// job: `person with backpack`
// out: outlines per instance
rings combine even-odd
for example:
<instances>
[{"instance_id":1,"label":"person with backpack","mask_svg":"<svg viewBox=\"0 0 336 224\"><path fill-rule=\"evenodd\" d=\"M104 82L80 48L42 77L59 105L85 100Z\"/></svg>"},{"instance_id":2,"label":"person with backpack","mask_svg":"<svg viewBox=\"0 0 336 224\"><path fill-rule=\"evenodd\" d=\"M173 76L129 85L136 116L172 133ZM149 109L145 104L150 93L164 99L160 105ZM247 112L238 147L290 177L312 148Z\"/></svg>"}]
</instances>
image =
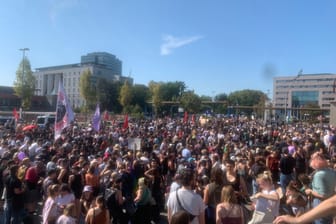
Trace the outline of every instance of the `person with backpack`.
<instances>
[{"instance_id":1,"label":"person with backpack","mask_svg":"<svg viewBox=\"0 0 336 224\"><path fill-rule=\"evenodd\" d=\"M111 187L105 189L104 196L105 201L107 209L109 210L110 216L112 220L112 224L127 224L127 222L124 222L122 216L123 218L122 206L124 202L123 195L122 197L121 187L122 181L121 179L116 172L113 172L111 176L112 176L111 181Z\"/></svg>"},{"instance_id":2,"label":"person with backpack","mask_svg":"<svg viewBox=\"0 0 336 224\"><path fill-rule=\"evenodd\" d=\"M201 196L197 194L192 190L192 186L194 185L195 181L195 173L192 169L188 168L183 168L178 172L181 176L181 181L182 187L171 193L168 198L167 205L167 213L169 224L171 221L173 215L179 211L184 210L189 213L190 220L192 224L205 224L205 209L206 207Z\"/></svg>"}]
</instances>

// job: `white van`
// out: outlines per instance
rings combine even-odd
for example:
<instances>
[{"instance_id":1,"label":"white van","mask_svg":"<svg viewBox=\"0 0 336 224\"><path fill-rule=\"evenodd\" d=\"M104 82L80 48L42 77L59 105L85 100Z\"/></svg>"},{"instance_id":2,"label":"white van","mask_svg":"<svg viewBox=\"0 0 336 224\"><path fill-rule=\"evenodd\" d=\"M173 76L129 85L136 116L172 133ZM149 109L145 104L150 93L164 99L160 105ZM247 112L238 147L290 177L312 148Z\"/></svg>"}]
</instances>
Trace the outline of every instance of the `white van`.
<instances>
[{"instance_id":1,"label":"white van","mask_svg":"<svg viewBox=\"0 0 336 224\"><path fill-rule=\"evenodd\" d=\"M55 123L55 115L44 115L42 116L37 116L36 123L40 128L53 127Z\"/></svg>"}]
</instances>

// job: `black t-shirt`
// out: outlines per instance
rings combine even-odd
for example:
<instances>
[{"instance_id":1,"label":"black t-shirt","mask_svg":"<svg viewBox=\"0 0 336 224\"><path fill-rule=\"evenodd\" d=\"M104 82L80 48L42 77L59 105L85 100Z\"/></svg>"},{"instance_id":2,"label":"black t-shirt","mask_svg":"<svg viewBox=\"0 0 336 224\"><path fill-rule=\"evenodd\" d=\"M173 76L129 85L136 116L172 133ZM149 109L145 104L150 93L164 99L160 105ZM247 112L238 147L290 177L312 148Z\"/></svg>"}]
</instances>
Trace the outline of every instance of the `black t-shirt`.
<instances>
[{"instance_id":1,"label":"black t-shirt","mask_svg":"<svg viewBox=\"0 0 336 224\"><path fill-rule=\"evenodd\" d=\"M282 173L286 175L288 175L292 173L293 173L293 168L294 170L296 162L295 160L292 156L288 155L289 156L284 156L280 159L280 163L279 167L281 172Z\"/></svg>"},{"instance_id":2,"label":"black t-shirt","mask_svg":"<svg viewBox=\"0 0 336 224\"><path fill-rule=\"evenodd\" d=\"M21 189L22 187L22 182L15 176L13 176L9 175L5 183L6 189L6 199L12 201L13 210L18 210L24 208L24 194L17 194L15 193L15 189Z\"/></svg>"}]
</instances>

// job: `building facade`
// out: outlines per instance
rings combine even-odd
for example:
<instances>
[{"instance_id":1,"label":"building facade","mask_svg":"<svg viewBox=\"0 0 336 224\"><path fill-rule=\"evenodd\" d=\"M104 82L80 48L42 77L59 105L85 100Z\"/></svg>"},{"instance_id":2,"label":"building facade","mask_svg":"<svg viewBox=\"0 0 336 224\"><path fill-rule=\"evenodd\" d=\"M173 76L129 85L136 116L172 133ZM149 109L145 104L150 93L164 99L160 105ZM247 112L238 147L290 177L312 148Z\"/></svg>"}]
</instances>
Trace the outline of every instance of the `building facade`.
<instances>
[{"instance_id":1,"label":"building facade","mask_svg":"<svg viewBox=\"0 0 336 224\"><path fill-rule=\"evenodd\" d=\"M283 115L288 117L292 116L301 117L302 115L300 111L300 108L308 107L312 105L318 105L320 109L324 110L327 114L330 109L331 102L335 101L336 74L326 73L320 74L301 74L296 76L278 77L273 78L273 105L276 109L276 113L278 116Z\"/></svg>"},{"instance_id":2,"label":"building facade","mask_svg":"<svg viewBox=\"0 0 336 224\"><path fill-rule=\"evenodd\" d=\"M81 63L38 68L36 70L33 74L36 78L36 95L46 96L51 105L56 105L59 81L63 81L64 88L69 99L70 103L73 108L79 108L85 104L85 100L80 95L80 78L84 71L90 70L94 81L99 78L103 78L109 81L118 81L123 82L126 80L131 84L133 84L133 80L128 77L124 77L121 75L122 69L122 65L121 61L111 54L104 52L96 52L94 53L90 53L81 57Z\"/></svg>"}]
</instances>

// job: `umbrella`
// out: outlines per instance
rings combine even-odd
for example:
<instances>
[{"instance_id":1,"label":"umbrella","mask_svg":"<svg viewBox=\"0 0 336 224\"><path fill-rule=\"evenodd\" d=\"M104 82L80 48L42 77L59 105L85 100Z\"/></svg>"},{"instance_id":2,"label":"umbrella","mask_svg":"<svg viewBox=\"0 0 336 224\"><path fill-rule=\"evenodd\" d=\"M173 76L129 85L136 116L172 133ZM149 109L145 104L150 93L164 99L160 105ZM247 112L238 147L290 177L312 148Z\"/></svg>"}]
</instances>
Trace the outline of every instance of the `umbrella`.
<instances>
[{"instance_id":1,"label":"umbrella","mask_svg":"<svg viewBox=\"0 0 336 224\"><path fill-rule=\"evenodd\" d=\"M28 125L24 127L23 128L22 130L24 131L28 131L34 129L38 128L37 127L37 125L33 124L29 124L31 125Z\"/></svg>"}]
</instances>

